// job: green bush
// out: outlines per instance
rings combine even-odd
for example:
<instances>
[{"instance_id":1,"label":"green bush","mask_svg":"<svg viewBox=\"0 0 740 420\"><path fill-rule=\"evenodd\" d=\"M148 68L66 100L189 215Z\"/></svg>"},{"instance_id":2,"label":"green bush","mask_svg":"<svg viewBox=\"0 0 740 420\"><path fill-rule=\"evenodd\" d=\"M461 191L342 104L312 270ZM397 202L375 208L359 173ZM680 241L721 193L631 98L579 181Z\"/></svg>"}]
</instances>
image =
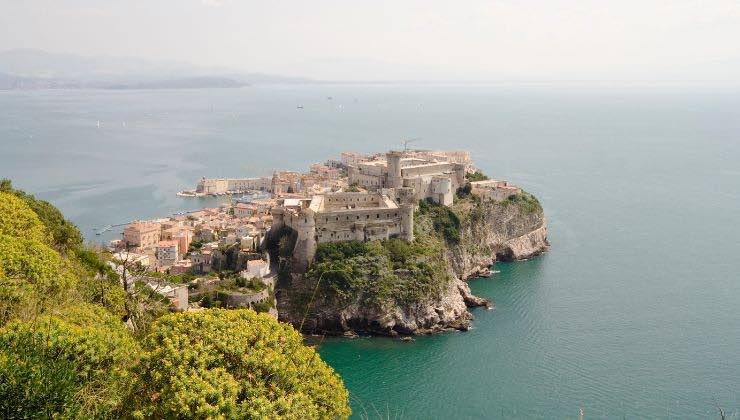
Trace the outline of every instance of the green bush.
<instances>
[{"instance_id":1,"label":"green bush","mask_svg":"<svg viewBox=\"0 0 740 420\"><path fill-rule=\"evenodd\" d=\"M138 347L121 322L102 308L89 305L80 305L66 308L54 315L44 315L32 322L13 321L0 331L0 418L94 418L111 417L122 408L120 404L129 391L132 382L129 370L138 356Z\"/></svg>"},{"instance_id":2,"label":"green bush","mask_svg":"<svg viewBox=\"0 0 740 420\"><path fill-rule=\"evenodd\" d=\"M133 405L140 408L135 415L153 418L344 418L349 417L348 394L341 380L313 349L303 345L302 338L291 326L278 322L266 314L258 314L249 309L237 310L212 309L203 311L167 315L158 320L143 344L147 351L137 372L139 377Z\"/></svg>"},{"instance_id":3,"label":"green bush","mask_svg":"<svg viewBox=\"0 0 740 420\"><path fill-rule=\"evenodd\" d=\"M33 196L19 190L14 190L10 181L6 179L0 181L0 205L7 200L6 194L11 194L24 201L29 208L35 213L51 235L52 244L57 248L65 250L74 248L82 245L82 236L76 226L65 218L59 210L47 201L37 199Z\"/></svg>"},{"instance_id":4,"label":"green bush","mask_svg":"<svg viewBox=\"0 0 740 420\"><path fill-rule=\"evenodd\" d=\"M106 255L84 247L74 237L74 225L63 234L65 221L55 208L21 192L12 192L9 181L2 181L0 187L0 249L0 418L85 418L178 417L327 418L348 417L347 392L340 380L320 359L313 350L302 345L301 336L289 326L250 311L208 312L159 318L167 312L167 300L138 281L128 294L122 291L118 276L106 266ZM137 365L142 352L122 319L140 336L152 331L145 343L147 351L143 364Z\"/></svg>"},{"instance_id":5,"label":"green bush","mask_svg":"<svg viewBox=\"0 0 740 420\"><path fill-rule=\"evenodd\" d=\"M23 237L41 242L48 243L51 239L44 225L39 218L36 213L32 211L24 201L12 194L0 192L0 234L17 237Z\"/></svg>"},{"instance_id":6,"label":"green bush","mask_svg":"<svg viewBox=\"0 0 740 420\"><path fill-rule=\"evenodd\" d=\"M402 306L437 298L446 287L450 280L442 253L444 247L437 239L427 235L420 235L412 244L397 238L382 241L366 242L350 241L320 244L317 250L315 262L307 274L307 278L312 285L318 285L323 295L341 307L358 302L362 304L380 306L389 301ZM295 300L301 305L306 304L310 296L299 297Z\"/></svg>"},{"instance_id":7,"label":"green bush","mask_svg":"<svg viewBox=\"0 0 740 420\"><path fill-rule=\"evenodd\" d=\"M419 202L419 209L418 213L422 216L426 215L432 219L434 230L444 238L448 243L457 244L460 240L460 221L457 215L449 207L434 203L427 200L423 200Z\"/></svg>"},{"instance_id":8,"label":"green bush","mask_svg":"<svg viewBox=\"0 0 740 420\"><path fill-rule=\"evenodd\" d=\"M47 245L36 240L4 235L0 235L0 325L11 318L18 316L31 317L33 313L44 308L49 305L58 305L68 298L71 290L77 285L77 278L73 275L72 264Z\"/></svg>"},{"instance_id":9,"label":"green bush","mask_svg":"<svg viewBox=\"0 0 740 420\"><path fill-rule=\"evenodd\" d=\"M511 204L516 205L526 214L541 213L543 210L539 202L536 197L526 192L523 191L517 194L509 196L507 199L502 201L502 205L509 205Z\"/></svg>"},{"instance_id":10,"label":"green bush","mask_svg":"<svg viewBox=\"0 0 740 420\"><path fill-rule=\"evenodd\" d=\"M468 181L472 182L488 180L490 178L478 170L475 172L466 174L465 177Z\"/></svg>"}]
</instances>

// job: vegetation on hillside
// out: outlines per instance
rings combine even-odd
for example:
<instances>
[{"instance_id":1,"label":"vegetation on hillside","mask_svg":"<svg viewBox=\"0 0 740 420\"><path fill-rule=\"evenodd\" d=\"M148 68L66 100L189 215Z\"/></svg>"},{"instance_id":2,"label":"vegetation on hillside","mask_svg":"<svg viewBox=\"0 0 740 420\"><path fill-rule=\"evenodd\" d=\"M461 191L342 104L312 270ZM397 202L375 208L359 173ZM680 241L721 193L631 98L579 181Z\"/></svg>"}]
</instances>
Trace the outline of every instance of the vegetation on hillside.
<instances>
[{"instance_id":1,"label":"vegetation on hillside","mask_svg":"<svg viewBox=\"0 0 740 420\"><path fill-rule=\"evenodd\" d=\"M131 390L132 378L129 372L138 358L138 346L120 319L99 306L83 304L78 304L64 308L57 312L42 315L33 322L13 321L0 330L0 418L94 418L114 417L120 413L122 400Z\"/></svg>"},{"instance_id":2,"label":"vegetation on hillside","mask_svg":"<svg viewBox=\"0 0 740 420\"><path fill-rule=\"evenodd\" d=\"M425 200L419 201L419 208L414 220L420 217L427 217L431 219L433 224L434 230L445 240L449 243L454 244L460 242L460 221L457 215L453 212L451 208Z\"/></svg>"},{"instance_id":3,"label":"vegetation on hillside","mask_svg":"<svg viewBox=\"0 0 740 420\"><path fill-rule=\"evenodd\" d=\"M438 239L430 235L421 235L411 244L397 238L382 241L366 242L353 241L322 244L318 246L315 262L306 275L309 284L319 288L321 295L342 307L355 303L380 307L388 303L404 306L424 302L438 298L446 288L451 280L443 256L443 245ZM298 300L298 304L305 308L308 296Z\"/></svg>"},{"instance_id":4,"label":"vegetation on hillside","mask_svg":"<svg viewBox=\"0 0 740 420\"><path fill-rule=\"evenodd\" d=\"M465 174L465 178L470 182L482 181L490 179L489 178L489 177L479 171L474 172Z\"/></svg>"},{"instance_id":5,"label":"vegetation on hillside","mask_svg":"<svg viewBox=\"0 0 740 420\"><path fill-rule=\"evenodd\" d=\"M74 248L82 245L82 235L74 224L67 220L58 209L46 201L37 199L33 196L26 193L20 190L13 189L10 180L2 179L0 182L0 192L14 195L21 200L35 213L52 237L52 243L59 249L65 250ZM1 201L5 201L8 198L5 195Z\"/></svg>"},{"instance_id":6,"label":"vegetation on hillside","mask_svg":"<svg viewBox=\"0 0 740 420\"><path fill-rule=\"evenodd\" d=\"M544 211L543 210L537 198L533 195L522 190L520 193L513 195L509 196L506 200L501 201L500 204L504 206L512 205L516 205L521 209L523 213L528 214L540 213Z\"/></svg>"},{"instance_id":7,"label":"vegetation on hillside","mask_svg":"<svg viewBox=\"0 0 740 420\"><path fill-rule=\"evenodd\" d=\"M117 273L106 264L110 257L100 250L83 245L79 231L52 206L20 191L13 190L10 182L2 180L0 196L0 418L187 418L237 417L346 418L349 414L347 391L338 377L310 348L303 346L300 336L291 327L249 310L226 311L210 310L194 313L166 315L162 297L138 283L126 294Z\"/></svg>"}]
</instances>

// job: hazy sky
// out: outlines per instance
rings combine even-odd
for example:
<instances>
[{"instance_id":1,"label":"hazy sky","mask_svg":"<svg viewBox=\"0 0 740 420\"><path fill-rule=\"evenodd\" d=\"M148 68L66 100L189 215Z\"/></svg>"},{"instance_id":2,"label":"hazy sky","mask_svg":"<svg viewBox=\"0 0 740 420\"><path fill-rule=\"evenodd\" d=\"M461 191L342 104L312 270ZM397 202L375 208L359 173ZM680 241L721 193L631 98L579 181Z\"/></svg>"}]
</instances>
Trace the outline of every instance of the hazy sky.
<instances>
[{"instance_id":1,"label":"hazy sky","mask_svg":"<svg viewBox=\"0 0 740 420\"><path fill-rule=\"evenodd\" d=\"M653 80L740 81L740 1L720 0L509 1L433 1L375 0L369 1L187 0L0 0L0 49L31 48L88 55L101 54L182 61L202 65L326 79L513 80Z\"/></svg>"}]
</instances>

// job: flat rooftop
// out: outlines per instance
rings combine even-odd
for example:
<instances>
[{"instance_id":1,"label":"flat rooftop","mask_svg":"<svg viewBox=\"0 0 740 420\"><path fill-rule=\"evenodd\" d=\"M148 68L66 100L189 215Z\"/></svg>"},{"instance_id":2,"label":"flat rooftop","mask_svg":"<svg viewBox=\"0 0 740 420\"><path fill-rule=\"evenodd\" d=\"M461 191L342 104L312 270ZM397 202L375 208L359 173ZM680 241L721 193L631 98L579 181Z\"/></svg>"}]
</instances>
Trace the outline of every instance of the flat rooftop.
<instances>
[{"instance_id":1,"label":"flat rooftop","mask_svg":"<svg viewBox=\"0 0 740 420\"><path fill-rule=\"evenodd\" d=\"M386 195L378 193L340 193L336 194L330 194L314 196L309 207L316 213L329 212L348 212L366 209L393 209L398 208L398 205Z\"/></svg>"}]
</instances>

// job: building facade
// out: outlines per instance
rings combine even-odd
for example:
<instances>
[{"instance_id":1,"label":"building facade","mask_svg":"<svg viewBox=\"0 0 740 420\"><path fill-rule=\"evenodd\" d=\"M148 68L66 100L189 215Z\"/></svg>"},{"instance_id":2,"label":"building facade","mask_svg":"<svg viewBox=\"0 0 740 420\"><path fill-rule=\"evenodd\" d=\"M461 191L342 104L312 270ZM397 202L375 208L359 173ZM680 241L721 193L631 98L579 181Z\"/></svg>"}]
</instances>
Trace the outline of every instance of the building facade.
<instances>
[{"instance_id":1,"label":"building facade","mask_svg":"<svg viewBox=\"0 0 740 420\"><path fill-rule=\"evenodd\" d=\"M465 183L466 164L450 161L440 154L447 152L433 152L438 154L437 159L431 151L429 155L407 152L391 151L386 154L385 159L378 159L361 162L348 167L349 184L358 186L371 190L386 188L393 189L402 187L413 188L415 200L429 199L443 205L451 205L454 195L458 188ZM458 156L458 152L448 152L454 154L456 160L465 160L464 156Z\"/></svg>"},{"instance_id":2,"label":"building facade","mask_svg":"<svg viewBox=\"0 0 740 420\"><path fill-rule=\"evenodd\" d=\"M161 238L161 225L156 222L135 221L126 226L123 233L124 242L127 247L139 250L144 250L151 249L157 245Z\"/></svg>"},{"instance_id":3,"label":"building facade","mask_svg":"<svg viewBox=\"0 0 740 420\"><path fill-rule=\"evenodd\" d=\"M314 258L318 244L331 242L380 240L398 237L409 242L413 241L413 217L414 205L411 199L413 195L409 189L400 188L404 194L395 194L395 191L375 192L347 192L318 195L308 199L298 199L286 200L280 205L273 208L273 223L272 228L276 231L286 226L297 232L297 239L293 254L293 264L298 271L305 270Z\"/></svg>"}]
</instances>

